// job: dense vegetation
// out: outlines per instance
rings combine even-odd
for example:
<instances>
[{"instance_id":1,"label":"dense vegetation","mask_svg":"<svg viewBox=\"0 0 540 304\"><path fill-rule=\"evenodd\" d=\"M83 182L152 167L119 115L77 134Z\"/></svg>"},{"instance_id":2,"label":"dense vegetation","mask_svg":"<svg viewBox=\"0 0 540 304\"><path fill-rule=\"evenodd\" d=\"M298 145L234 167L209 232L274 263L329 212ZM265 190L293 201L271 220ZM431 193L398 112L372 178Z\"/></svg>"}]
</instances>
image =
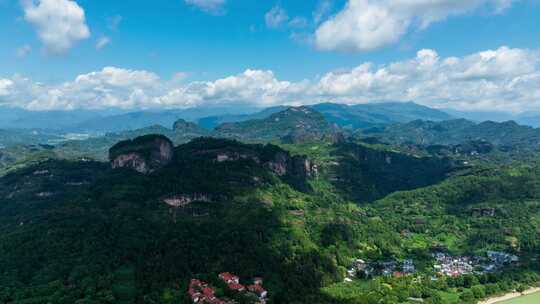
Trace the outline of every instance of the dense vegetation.
<instances>
[{"instance_id":1,"label":"dense vegetation","mask_svg":"<svg viewBox=\"0 0 540 304\"><path fill-rule=\"evenodd\" d=\"M471 122L411 123L430 126L418 132L410 129L412 143L396 140L385 146L381 140L397 138L397 128L389 127L388 134L372 140L336 139L337 129L317 113L289 110L264 119L235 124L235 132L254 142L272 141L278 144L245 144L237 141L205 137L187 141L200 135L216 135L185 121L177 121L173 129L156 127L50 147L43 146L5 164L10 167L0 179L0 303L189 303L186 293L189 278L200 278L217 286L218 295L231 296L230 291L219 283L216 275L223 271L236 272L244 282L255 276L264 276L271 303L413 303L421 299L424 303L467 304L494 294L537 285L540 280L540 169L532 162L523 162L520 148L505 153L500 147L527 147L527 154L535 156L533 142L526 139L535 129L490 124L475 136L466 136L457 126L453 132L449 125L466 125L463 130L480 126ZM168 135L177 145L172 162L145 176L127 168L111 169L109 163L80 159L80 151L105 153L118 141L153 133L161 133L123 142L112 149L114 155L147 149L148 140ZM503 251L520 256L520 263L495 272L434 279L432 252L443 251L455 255L485 255L487 250ZM343 283L348 267L358 258L371 262L414 260L418 273L404 277L374 276ZM501 158L512 161L502 164L477 161L477 154L485 155L485 160ZM501 127L508 131L504 139L494 140ZM415 141L415 134L421 134L431 141ZM181 199L182 204L168 204L167 199ZM474 210L494 210L488 217ZM12 155L21 150L21 146L11 146ZM294 141L284 135L299 135ZM239 303L251 303L240 297Z\"/></svg>"},{"instance_id":2,"label":"dense vegetation","mask_svg":"<svg viewBox=\"0 0 540 304\"><path fill-rule=\"evenodd\" d=\"M218 126L215 131L215 136L254 141L262 141L283 140L287 142L294 143L312 140L320 140L335 137L337 130L334 126L329 123L322 114L308 107L293 107L284 111L273 114L266 118L233 123L228 123Z\"/></svg>"}]
</instances>

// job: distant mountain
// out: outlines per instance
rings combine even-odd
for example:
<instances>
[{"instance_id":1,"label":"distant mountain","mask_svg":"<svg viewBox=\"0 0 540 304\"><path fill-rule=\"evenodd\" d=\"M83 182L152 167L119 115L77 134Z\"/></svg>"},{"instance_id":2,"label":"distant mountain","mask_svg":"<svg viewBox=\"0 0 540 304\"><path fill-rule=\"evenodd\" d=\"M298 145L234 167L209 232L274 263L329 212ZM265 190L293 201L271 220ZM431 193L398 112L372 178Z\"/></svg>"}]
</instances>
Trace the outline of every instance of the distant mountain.
<instances>
[{"instance_id":1,"label":"distant mountain","mask_svg":"<svg viewBox=\"0 0 540 304\"><path fill-rule=\"evenodd\" d=\"M142 111L138 112L134 112L104 117L99 117L94 119L88 120L70 127L71 130L79 132L97 132L99 133L114 132L139 129L154 125L170 126L179 118L179 114L175 111L165 112L149 112Z\"/></svg>"},{"instance_id":2,"label":"distant mountain","mask_svg":"<svg viewBox=\"0 0 540 304\"><path fill-rule=\"evenodd\" d=\"M276 140L283 140L287 142L296 142L335 136L337 130L333 125L328 122L322 114L309 107L302 106L300 107L291 107L284 111L275 113L264 119L257 119L233 123L226 123L219 126L215 129L214 135L218 137L234 138L241 140L269 141Z\"/></svg>"},{"instance_id":3,"label":"distant mountain","mask_svg":"<svg viewBox=\"0 0 540 304\"><path fill-rule=\"evenodd\" d=\"M150 110L129 112L121 109L93 110L51 111L30 111L19 108L9 107L0 107L0 128L7 129L46 129L66 133L97 133L118 132L143 128L155 125L171 126L177 119L184 119L188 121L195 121L203 117L214 116L218 114L233 115L238 115L254 113L260 110L259 108L249 107L200 107L188 109L171 109L155 111Z\"/></svg>"},{"instance_id":4,"label":"distant mountain","mask_svg":"<svg viewBox=\"0 0 540 304\"><path fill-rule=\"evenodd\" d=\"M59 136L59 135L49 131L37 130L15 129L0 129L0 148L15 145L29 145L48 144L51 142L62 140L63 138Z\"/></svg>"},{"instance_id":5,"label":"distant mountain","mask_svg":"<svg viewBox=\"0 0 540 304\"><path fill-rule=\"evenodd\" d=\"M192 122L189 122L183 119L178 119L180 120L175 121L173 125L173 130L176 134L180 134L183 136L189 136L196 137L205 136L209 135L210 131L207 130L202 128L197 124Z\"/></svg>"},{"instance_id":6,"label":"distant mountain","mask_svg":"<svg viewBox=\"0 0 540 304\"><path fill-rule=\"evenodd\" d=\"M236 122L240 122L255 119L262 119L266 118L275 113L286 110L289 107L285 106L278 106L274 107L267 108L259 112L254 113L250 114L230 115L222 115L205 117L198 119L197 123L202 127L208 129L213 129L220 125L225 123Z\"/></svg>"},{"instance_id":7,"label":"distant mountain","mask_svg":"<svg viewBox=\"0 0 540 304\"><path fill-rule=\"evenodd\" d=\"M447 120L452 119L452 116L442 111L423 106L410 102L406 103L400 102L388 102L384 103L378 103L355 105L350 106L342 104L328 103L315 104L309 107L323 114L326 119L330 122L339 125L340 127L352 129L366 128L396 123L408 122L418 119L425 119L435 121ZM283 106L279 106L266 109L260 112L244 115L226 115L207 117L197 120L202 127L210 129L214 128L220 124L266 118L275 113L285 110L287 107Z\"/></svg>"},{"instance_id":8,"label":"distant mountain","mask_svg":"<svg viewBox=\"0 0 540 304\"><path fill-rule=\"evenodd\" d=\"M509 113L500 112L480 111L462 111L450 109L441 110L456 118L461 118L477 122L488 121L488 120L498 122L502 122L512 120L516 120L516 116Z\"/></svg>"},{"instance_id":9,"label":"distant mountain","mask_svg":"<svg viewBox=\"0 0 540 304\"><path fill-rule=\"evenodd\" d=\"M19 108L9 107L0 107L0 128L8 129L38 129L61 130L70 128L75 125L87 120L95 120L105 116L117 114L119 112L115 110L92 111L88 110L60 111L30 111Z\"/></svg>"},{"instance_id":10,"label":"distant mountain","mask_svg":"<svg viewBox=\"0 0 540 304\"><path fill-rule=\"evenodd\" d=\"M517 116L515 119L518 123L525 125L531 126L536 128L540 128L540 114L536 113L525 113L527 114L522 114Z\"/></svg>"},{"instance_id":11,"label":"distant mountain","mask_svg":"<svg viewBox=\"0 0 540 304\"><path fill-rule=\"evenodd\" d=\"M448 109L444 109L443 111L457 118L462 118L478 122L482 122L488 120L498 122L503 122L512 120L520 124L529 126L537 128L540 127L540 113L534 112L531 113L529 112L519 114L515 114L500 112L470 111L472 112L461 111Z\"/></svg>"},{"instance_id":12,"label":"distant mountain","mask_svg":"<svg viewBox=\"0 0 540 304\"><path fill-rule=\"evenodd\" d=\"M513 121L501 122L503 123L489 121L478 123L463 119L459 119L439 122L425 121L418 120L403 124L396 124L378 129L373 129L364 131L364 136L375 136L386 142L402 144L437 145L435 144L449 145L458 144L470 141L486 141L496 146L518 146L536 148L540 145L540 130L527 126L520 125Z\"/></svg>"},{"instance_id":13,"label":"distant mountain","mask_svg":"<svg viewBox=\"0 0 540 304\"><path fill-rule=\"evenodd\" d=\"M444 112L417 104L412 102L387 102L383 103L371 103L348 106L328 103L311 106L323 114L330 122L338 124L342 127L346 127L354 129L372 127L372 126L407 122L420 119L439 121L452 119L452 116Z\"/></svg>"},{"instance_id":14,"label":"distant mountain","mask_svg":"<svg viewBox=\"0 0 540 304\"><path fill-rule=\"evenodd\" d=\"M232 113L226 115L245 115L245 113L252 113L256 109L246 108L195 108L191 109L174 109L158 111L140 111L120 114L118 115L108 116L82 122L72 127L72 131L83 132L116 132L139 129L155 125L170 126L179 119L183 119L187 121L196 121L201 118L210 115L215 115L218 113Z\"/></svg>"}]
</instances>

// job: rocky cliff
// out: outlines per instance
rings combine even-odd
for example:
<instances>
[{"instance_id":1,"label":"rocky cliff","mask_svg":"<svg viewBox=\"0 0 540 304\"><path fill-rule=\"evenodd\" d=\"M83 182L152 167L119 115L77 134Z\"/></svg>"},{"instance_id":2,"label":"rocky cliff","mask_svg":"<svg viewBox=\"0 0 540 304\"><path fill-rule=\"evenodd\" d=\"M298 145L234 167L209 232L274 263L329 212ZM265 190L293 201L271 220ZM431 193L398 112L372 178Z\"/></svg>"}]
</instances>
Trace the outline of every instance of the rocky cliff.
<instances>
[{"instance_id":1,"label":"rocky cliff","mask_svg":"<svg viewBox=\"0 0 540 304\"><path fill-rule=\"evenodd\" d=\"M172 143L167 137L160 135L146 135L130 140L120 142L114 146L109 151L109 158L113 169L120 168L129 168L143 174L148 174L168 164L172 161L174 153L174 147Z\"/></svg>"}]
</instances>

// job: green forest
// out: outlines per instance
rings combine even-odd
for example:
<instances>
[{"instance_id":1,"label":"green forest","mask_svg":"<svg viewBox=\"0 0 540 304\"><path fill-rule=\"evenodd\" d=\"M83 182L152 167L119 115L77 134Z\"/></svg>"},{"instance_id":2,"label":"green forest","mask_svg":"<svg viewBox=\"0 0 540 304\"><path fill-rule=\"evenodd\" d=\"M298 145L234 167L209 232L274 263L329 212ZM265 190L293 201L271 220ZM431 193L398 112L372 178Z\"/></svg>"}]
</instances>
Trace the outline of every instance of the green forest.
<instances>
[{"instance_id":1,"label":"green forest","mask_svg":"<svg viewBox=\"0 0 540 304\"><path fill-rule=\"evenodd\" d=\"M112 169L110 163L85 157L67 157L52 150L29 153L25 161L12 164L0 179L0 303L192 303L187 293L190 280L196 278L213 285L217 296L238 303L256 303L253 297L231 292L216 276L222 272L235 273L243 283L255 277L263 277L268 294L267 303L414 303L471 304L487 297L515 290L525 290L540 283L540 167L499 150L478 154L439 154L421 146L411 150L405 145L368 141L353 134L347 137L326 130L293 142L279 138L254 140L247 143L225 138L199 137L175 147L170 160L147 174L137 173L128 162L121 168ZM485 260L488 252L499 252L519 258L518 262L496 264L492 271L483 271L478 263L473 270L458 276L440 275L436 254ZM148 135L118 143L110 151L110 161L129 153L141 154L149 163L159 150L153 143L170 141L163 135ZM400 264L407 260L414 263L415 270L405 274L398 270L384 274L385 265ZM351 276L349 270L359 258L375 270L371 273L361 273ZM513 159L503 163L496 161L503 157ZM245 124L251 128L261 122Z\"/></svg>"}]
</instances>

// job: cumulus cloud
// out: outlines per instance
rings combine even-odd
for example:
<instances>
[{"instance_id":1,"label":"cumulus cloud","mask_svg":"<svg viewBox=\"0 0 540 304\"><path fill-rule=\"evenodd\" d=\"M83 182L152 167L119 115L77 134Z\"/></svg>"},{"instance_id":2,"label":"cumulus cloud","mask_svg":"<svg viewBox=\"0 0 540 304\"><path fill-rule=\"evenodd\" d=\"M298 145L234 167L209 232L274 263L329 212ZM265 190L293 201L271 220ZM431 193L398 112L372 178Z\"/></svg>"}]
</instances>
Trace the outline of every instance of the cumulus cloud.
<instances>
[{"instance_id":1,"label":"cumulus cloud","mask_svg":"<svg viewBox=\"0 0 540 304\"><path fill-rule=\"evenodd\" d=\"M274 28L274 29L279 27L289 20L289 17L284 9L278 5L276 5L269 11L265 14L265 22L268 28Z\"/></svg>"},{"instance_id":2,"label":"cumulus cloud","mask_svg":"<svg viewBox=\"0 0 540 304\"><path fill-rule=\"evenodd\" d=\"M480 110L523 111L527 109L540 110L540 100L534 97L539 93L540 87L533 85L540 74L540 54L539 50L512 49L504 46L496 50L484 51L460 58L456 57L442 58L433 50L420 50L414 59L393 63L377 68L367 62L349 71L340 73L329 73L322 77L316 87L316 94L332 97L338 97L345 102L363 102L371 100L395 100L400 101L413 100L430 106Z\"/></svg>"},{"instance_id":3,"label":"cumulus cloud","mask_svg":"<svg viewBox=\"0 0 540 304\"><path fill-rule=\"evenodd\" d=\"M126 108L186 108L200 106L247 104L253 106L269 106L283 104L309 104L327 101L350 104L363 103L375 100L412 101L432 107L461 109L465 110L540 111L540 50L533 50L502 47L494 50L488 50L461 57L442 58L435 50L426 49L418 51L414 58L380 65L364 62L349 70L326 73L320 78L295 82L278 79L272 71L262 70L247 70L239 74L211 81L186 81L183 74L178 74L167 80L160 79L157 75L151 72L108 67L103 70L77 76L74 80L56 85L43 85L19 76L8 79L0 79L0 94L6 102L32 109L62 109L115 107Z\"/></svg>"},{"instance_id":4,"label":"cumulus cloud","mask_svg":"<svg viewBox=\"0 0 540 304\"><path fill-rule=\"evenodd\" d=\"M90 36L90 31L86 23L84 10L75 1L69 0L22 0L22 4L24 9L24 19L28 22L35 26L37 32L40 39L50 53L58 54L63 53L70 49L75 43Z\"/></svg>"},{"instance_id":5,"label":"cumulus cloud","mask_svg":"<svg viewBox=\"0 0 540 304\"><path fill-rule=\"evenodd\" d=\"M96 45L96 49L100 50L109 44L110 44L111 40L109 37L105 36L102 36L97 40Z\"/></svg>"},{"instance_id":6,"label":"cumulus cloud","mask_svg":"<svg viewBox=\"0 0 540 304\"><path fill-rule=\"evenodd\" d=\"M107 67L100 71L79 75L74 80L57 85L45 85L32 82L25 78L19 77L13 80L15 84L11 100L26 100L25 108L35 110L60 109L76 109L80 108L93 109L113 107L114 108L127 108L146 107L149 97L160 91L161 84L157 75L150 72Z\"/></svg>"},{"instance_id":7,"label":"cumulus cloud","mask_svg":"<svg viewBox=\"0 0 540 304\"><path fill-rule=\"evenodd\" d=\"M322 23L315 32L315 40L317 48L325 50L360 51L369 51L395 43L409 31L413 28L423 29L435 22L443 20L450 16L462 14L483 7L490 7L494 12L499 13L510 7L514 0L348 0L345 8L336 15Z\"/></svg>"},{"instance_id":8,"label":"cumulus cloud","mask_svg":"<svg viewBox=\"0 0 540 304\"><path fill-rule=\"evenodd\" d=\"M224 7L226 3L226 0L184 0L186 4L194 6L205 12L213 14L223 14L224 12Z\"/></svg>"},{"instance_id":9,"label":"cumulus cloud","mask_svg":"<svg viewBox=\"0 0 540 304\"><path fill-rule=\"evenodd\" d=\"M1 79L0 77L0 97L9 95L10 92L9 91L10 87L13 86L13 81L8 79Z\"/></svg>"}]
</instances>

